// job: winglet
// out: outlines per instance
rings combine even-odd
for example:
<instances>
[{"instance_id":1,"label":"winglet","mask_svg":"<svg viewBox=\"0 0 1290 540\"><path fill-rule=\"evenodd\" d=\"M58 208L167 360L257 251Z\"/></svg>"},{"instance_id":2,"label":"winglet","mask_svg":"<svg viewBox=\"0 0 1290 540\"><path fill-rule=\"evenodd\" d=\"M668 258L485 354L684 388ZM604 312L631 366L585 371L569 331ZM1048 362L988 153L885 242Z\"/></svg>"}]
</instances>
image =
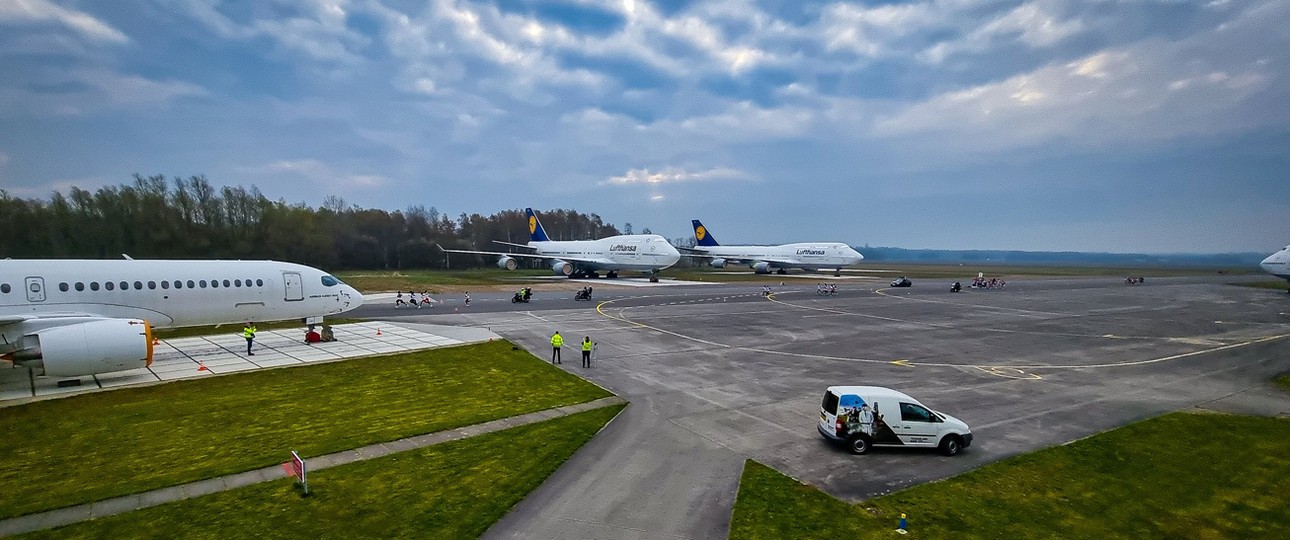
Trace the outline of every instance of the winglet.
<instances>
[{"instance_id":1,"label":"winglet","mask_svg":"<svg viewBox=\"0 0 1290 540\"><path fill-rule=\"evenodd\" d=\"M715 239L702 223L695 218L692 223L696 240L698 246L709 247L719 246L718 242Z\"/></svg>"},{"instance_id":2,"label":"winglet","mask_svg":"<svg viewBox=\"0 0 1290 540\"><path fill-rule=\"evenodd\" d=\"M537 242L548 242L550 239L545 232L532 208L526 208L526 211L530 236L530 241Z\"/></svg>"}]
</instances>

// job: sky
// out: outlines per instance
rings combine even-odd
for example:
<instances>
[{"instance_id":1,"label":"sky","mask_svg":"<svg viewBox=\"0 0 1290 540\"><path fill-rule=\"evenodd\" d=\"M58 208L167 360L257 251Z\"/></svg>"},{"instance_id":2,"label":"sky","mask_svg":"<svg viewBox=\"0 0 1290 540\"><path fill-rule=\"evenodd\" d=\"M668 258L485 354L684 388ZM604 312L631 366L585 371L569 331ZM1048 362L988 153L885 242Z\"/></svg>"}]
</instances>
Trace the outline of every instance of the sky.
<instances>
[{"instance_id":1,"label":"sky","mask_svg":"<svg viewBox=\"0 0 1290 540\"><path fill-rule=\"evenodd\" d=\"M690 220L698 217L723 244L828 241L911 248L1145 252L1273 252L1290 241L1290 0L957 0L822 2L787 0L456 1L358 0L0 0L0 188L17 197L47 198L53 191L124 184L134 175L205 176L216 185L257 186L268 198L318 206L328 194L365 208L434 207L453 216L525 208L570 208L674 238L692 235Z\"/></svg>"}]
</instances>

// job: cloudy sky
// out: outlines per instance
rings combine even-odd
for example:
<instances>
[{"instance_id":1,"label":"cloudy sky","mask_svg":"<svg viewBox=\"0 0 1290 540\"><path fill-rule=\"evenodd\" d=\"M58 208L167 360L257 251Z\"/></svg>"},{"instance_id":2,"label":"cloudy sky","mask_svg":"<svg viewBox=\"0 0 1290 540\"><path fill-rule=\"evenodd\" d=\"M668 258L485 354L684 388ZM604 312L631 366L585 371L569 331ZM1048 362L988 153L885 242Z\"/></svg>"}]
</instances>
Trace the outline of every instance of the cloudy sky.
<instances>
[{"instance_id":1,"label":"cloudy sky","mask_svg":"<svg viewBox=\"0 0 1290 540\"><path fill-rule=\"evenodd\" d=\"M571 208L673 237L689 235L689 219L700 218L723 243L819 240L919 248L1188 252L1273 251L1290 241L1290 0L942 0L831 2L720 0L409 1L405 0L0 0L0 187L17 196L42 198L73 185L89 189L126 182L132 174L205 175L215 184L257 186L270 198L318 205L327 194L361 206L395 210L419 203L454 215L514 208Z\"/></svg>"}]
</instances>

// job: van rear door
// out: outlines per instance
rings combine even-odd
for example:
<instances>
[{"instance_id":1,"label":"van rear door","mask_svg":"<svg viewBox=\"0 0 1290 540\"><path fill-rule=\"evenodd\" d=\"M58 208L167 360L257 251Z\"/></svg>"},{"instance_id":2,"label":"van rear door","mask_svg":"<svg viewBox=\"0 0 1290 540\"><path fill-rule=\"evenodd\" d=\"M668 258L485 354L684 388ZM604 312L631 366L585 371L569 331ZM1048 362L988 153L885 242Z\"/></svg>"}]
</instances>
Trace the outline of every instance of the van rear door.
<instances>
[{"instance_id":1,"label":"van rear door","mask_svg":"<svg viewBox=\"0 0 1290 540\"><path fill-rule=\"evenodd\" d=\"M839 402L839 396L830 391L826 390L821 405L820 430L837 435L836 422L837 409Z\"/></svg>"}]
</instances>

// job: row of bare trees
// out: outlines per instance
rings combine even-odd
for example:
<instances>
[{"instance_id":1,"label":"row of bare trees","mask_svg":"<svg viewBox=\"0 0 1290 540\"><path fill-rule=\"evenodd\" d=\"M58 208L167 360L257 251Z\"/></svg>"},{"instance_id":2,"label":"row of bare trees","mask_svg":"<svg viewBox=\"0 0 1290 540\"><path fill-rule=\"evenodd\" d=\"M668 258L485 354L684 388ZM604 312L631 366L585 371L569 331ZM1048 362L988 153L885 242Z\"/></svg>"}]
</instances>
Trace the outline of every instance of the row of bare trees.
<instances>
[{"instance_id":1,"label":"row of bare trees","mask_svg":"<svg viewBox=\"0 0 1290 540\"><path fill-rule=\"evenodd\" d=\"M205 177L173 178L135 175L133 183L90 191L73 188L66 194L56 191L48 200L16 198L0 189L0 258L116 258L124 254L139 258L270 259L290 261L330 269L391 269L444 268L448 261L435 244L449 248L506 250L492 241L527 243L527 222L523 210L505 210L489 216L462 214L455 220L432 207L418 205L394 212L348 206L340 198L330 197L318 208L268 199L255 188L215 187ZM595 214L584 214L571 210L542 211L542 224L552 239L588 239L618 234L618 229ZM453 256L452 268L492 264L492 258Z\"/></svg>"}]
</instances>

